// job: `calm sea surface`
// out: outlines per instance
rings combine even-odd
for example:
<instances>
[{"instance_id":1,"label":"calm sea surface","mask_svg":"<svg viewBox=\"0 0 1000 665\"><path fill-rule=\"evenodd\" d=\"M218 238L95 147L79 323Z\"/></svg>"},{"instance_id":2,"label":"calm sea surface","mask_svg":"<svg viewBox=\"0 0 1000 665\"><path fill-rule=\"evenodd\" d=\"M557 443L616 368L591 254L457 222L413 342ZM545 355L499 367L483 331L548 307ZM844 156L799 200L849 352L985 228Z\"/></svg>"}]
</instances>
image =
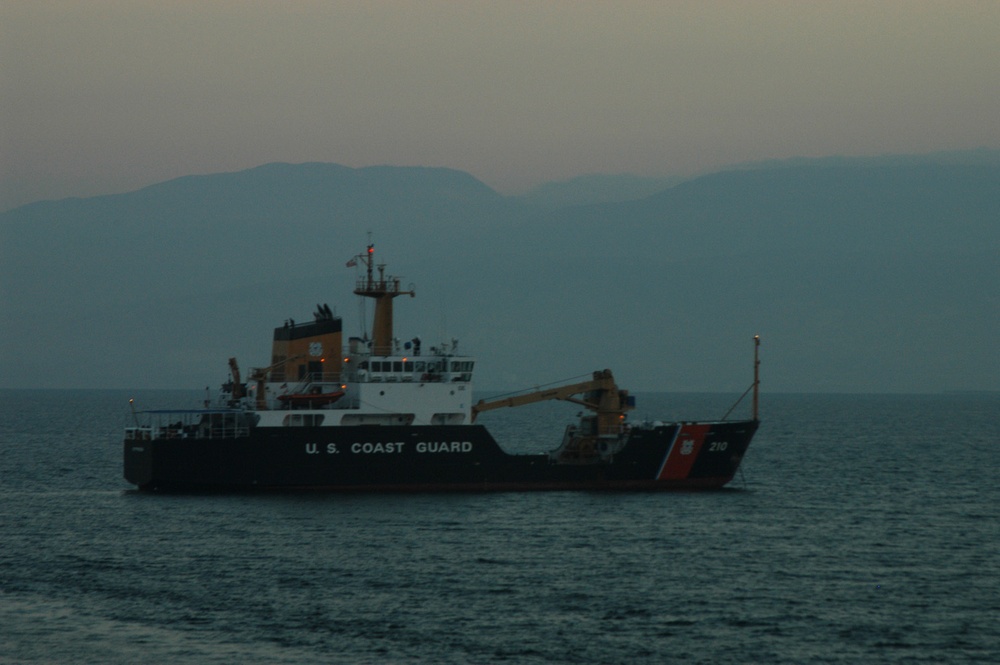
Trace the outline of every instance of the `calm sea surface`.
<instances>
[{"instance_id":1,"label":"calm sea surface","mask_svg":"<svg viewBox=\"0 0 1000 665\"><path fill-rule=\"evenodd\" d=\"M128 419L127 394L119 392L0 391L0 663L416 663L927 663L1000 662L1000 397L993 395L895 396L763 396L761 428L731 489L706 493L517 493L438 495L314 495L166 496L135 493L122 479L120 433ZM559 403L488 413L481 419L510 452L548 450L577 411ZM665 419L719 418L733 399L708 395L641 395L637 415ZM191 406L200 395L180 392L137 393L144 407Z\"/></svg>"}]
</instances>

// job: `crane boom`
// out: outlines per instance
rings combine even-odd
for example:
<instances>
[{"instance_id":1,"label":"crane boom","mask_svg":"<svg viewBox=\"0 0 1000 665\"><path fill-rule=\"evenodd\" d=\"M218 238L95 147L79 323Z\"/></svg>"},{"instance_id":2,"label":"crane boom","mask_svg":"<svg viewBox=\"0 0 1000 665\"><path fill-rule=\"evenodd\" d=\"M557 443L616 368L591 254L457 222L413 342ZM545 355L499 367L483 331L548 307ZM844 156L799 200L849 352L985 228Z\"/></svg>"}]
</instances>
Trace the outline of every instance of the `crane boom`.
<instances>
[{"instance_id":1,"label":"crane boom","mask_svg":"<svg viewBox=\"0 0 1000 665\"><path fill-rule=\"evenodd\" d=\"M609 435L618 433L625 412L634 408L625 390L619 390L609 369L594 372L592 380L541 390L519 395L488 400L481 400L472 407L472 421L474 422L479 413L505 407L515 407L550 400L561 400L581 405L596 413L598 434Z\"/></svg>"},{"instance_id":2,"label":"crane boom","mask_svg":"<svg viewBox=\"0 0 1000 665\"><path fill-rule=\"evenodd\" d=\"M266 397L265 384L268 374L271 370L290 362L303 358L305 354L299 354L283 360L264 368L254 368L251 370L250 379L256 382L256 408L259 410L267 410L267 401Z\"/></svg>"},{"instance_id":3,"label":"crane boom","mask_svg":"<svg viewBox=\"0 0 1000 665\"><path fill-rule=\"evenodd\" d=\"M241 399L244 395L243 386L240 372L236 357L231 357L228 362L233 383L232 397L233 401Z\"/></svg>"}]
</instances>

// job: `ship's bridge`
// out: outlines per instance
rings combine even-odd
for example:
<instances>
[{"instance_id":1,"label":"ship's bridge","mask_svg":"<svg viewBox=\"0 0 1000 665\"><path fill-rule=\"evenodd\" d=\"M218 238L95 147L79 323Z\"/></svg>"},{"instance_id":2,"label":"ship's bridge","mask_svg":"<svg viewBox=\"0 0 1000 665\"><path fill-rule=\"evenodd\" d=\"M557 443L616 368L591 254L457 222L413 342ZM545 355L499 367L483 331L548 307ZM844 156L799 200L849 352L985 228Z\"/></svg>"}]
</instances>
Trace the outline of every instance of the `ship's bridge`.
<instances>
[{"instance_id":1,"label":"ship's bridge","mask_svg":"<svg viewBox=\"0 0 1000 665\"><path fill-rule=\"evenodd\" d=\"M376 357L361 355L345 357L342 375L345 381L364 383L392 382L443 383L459 382L466 383L471 382L475 363L474 358L457 356L414 358L407 356L386 356Z\"/></svg>"},{"instance_id":2,"label":"ship's bridge","mask_svg":"<svg viewBox=\"0 0 1000 665\"><path fill-rule=\"evenodd\" d=\"M383 355L373 351L372 342L353 336L349 341L348 352L342 357L341 378L344 382L369 383L471 383L476 359L472 357L456 354L458 340L453 340L430 347L428 355L422 355L420 338L415 338L401 345L399 340L392 340L390 353Z\"/></svg>"}]
</instances>

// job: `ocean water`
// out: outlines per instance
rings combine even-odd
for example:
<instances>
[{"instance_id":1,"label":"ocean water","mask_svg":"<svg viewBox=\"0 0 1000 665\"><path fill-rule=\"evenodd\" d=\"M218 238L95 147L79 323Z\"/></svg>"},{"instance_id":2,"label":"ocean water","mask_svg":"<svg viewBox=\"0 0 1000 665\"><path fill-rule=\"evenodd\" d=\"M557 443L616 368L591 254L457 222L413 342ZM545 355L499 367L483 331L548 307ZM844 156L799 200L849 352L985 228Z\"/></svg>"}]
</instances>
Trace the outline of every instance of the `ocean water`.
<instances>
[{"instance_id":1,"label":"ocean water","mask_svg":"<svg viewBox=\"0 0 1000 665\"><path fill-rule=\"evenodd\" d=\"M885 396L763 395L761 428L729 490L700 493L603 493L581 492L420 495L147 495L132 491L122 478L120 433L128 418L127 393L0 390L0 663L860 663L1000 663L1000 397L993 395ZM551 449L576 410L560 403L485 413L483 421L507 449L521 452ZM717 418L727 411L729 395L640 395L639 415L665 419ZM136 396L144 406L184 406L200 395L146 392Z\"/></svg>"}]
</instances>

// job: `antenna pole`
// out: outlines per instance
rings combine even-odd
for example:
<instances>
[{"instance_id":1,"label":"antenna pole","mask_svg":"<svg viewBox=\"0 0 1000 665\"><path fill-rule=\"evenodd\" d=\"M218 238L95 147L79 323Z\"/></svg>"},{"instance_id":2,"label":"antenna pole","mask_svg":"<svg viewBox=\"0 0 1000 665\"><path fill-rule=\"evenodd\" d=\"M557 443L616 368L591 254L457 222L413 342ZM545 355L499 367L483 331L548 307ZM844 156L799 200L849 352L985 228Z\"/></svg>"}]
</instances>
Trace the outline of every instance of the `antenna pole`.
<instances>
[{"instance_id":1,"label":"antenna pole","mask_svg":"<svg viewBox=\"0 0 1000 665\"><path fill-rule=\"evenodd\" d=\"M373 255L374 253L373 244L369 243L367 247L365 258L365 262L367 270L367 282L366 287L370 289L373 283Z\"/></svg>"}]
</instances>

